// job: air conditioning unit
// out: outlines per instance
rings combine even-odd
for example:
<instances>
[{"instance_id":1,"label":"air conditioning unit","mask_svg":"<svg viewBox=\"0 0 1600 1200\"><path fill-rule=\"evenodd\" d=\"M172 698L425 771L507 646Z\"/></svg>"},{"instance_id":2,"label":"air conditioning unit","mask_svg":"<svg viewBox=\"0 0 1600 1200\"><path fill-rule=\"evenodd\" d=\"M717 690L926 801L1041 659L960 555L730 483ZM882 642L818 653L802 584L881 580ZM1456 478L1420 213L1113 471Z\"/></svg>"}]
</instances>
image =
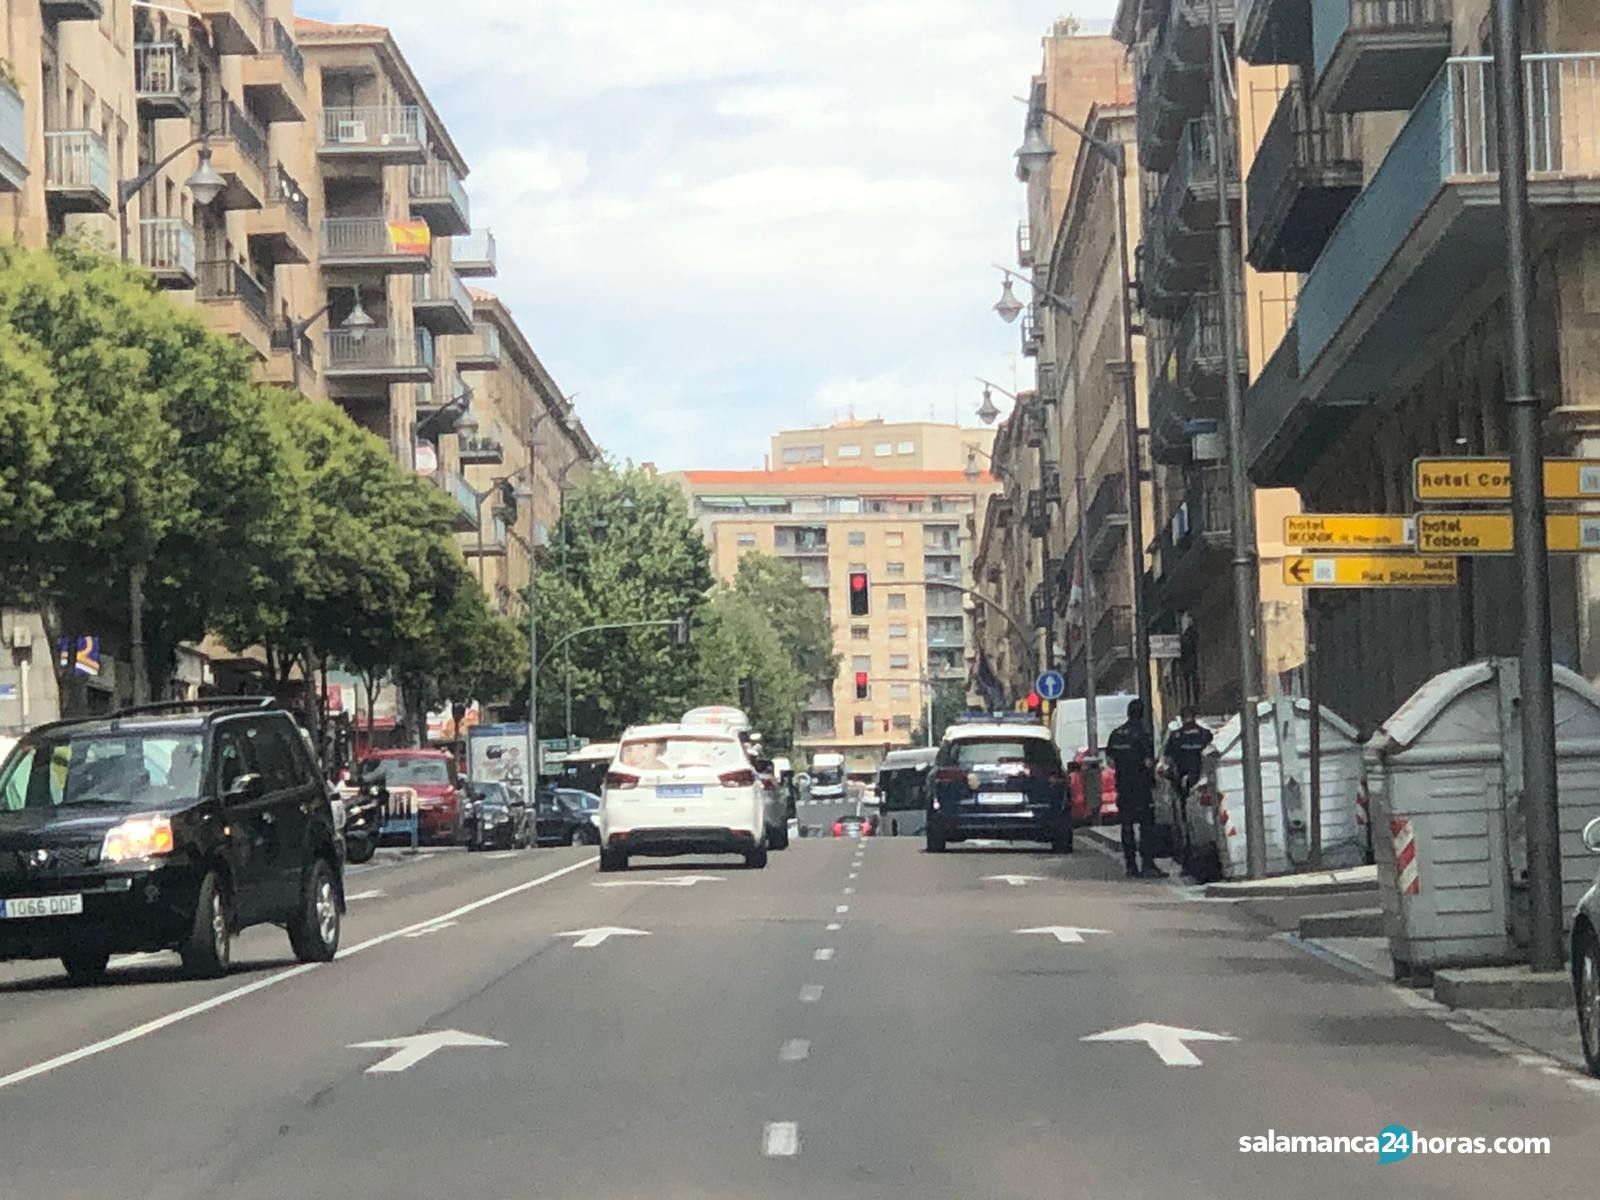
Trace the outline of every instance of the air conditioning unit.
<instances>
[{"instance_id":1,"label":"air conditioning unit","mask_svg":"<svg viewBox=\"0 0 1600 1200\"><path fill-rule=\"evenodd\" d=\"M368 140L364 121L358 120L341 120L336 123L335 140L340 143L364 143Z\"/></svg>"}]
</instances>

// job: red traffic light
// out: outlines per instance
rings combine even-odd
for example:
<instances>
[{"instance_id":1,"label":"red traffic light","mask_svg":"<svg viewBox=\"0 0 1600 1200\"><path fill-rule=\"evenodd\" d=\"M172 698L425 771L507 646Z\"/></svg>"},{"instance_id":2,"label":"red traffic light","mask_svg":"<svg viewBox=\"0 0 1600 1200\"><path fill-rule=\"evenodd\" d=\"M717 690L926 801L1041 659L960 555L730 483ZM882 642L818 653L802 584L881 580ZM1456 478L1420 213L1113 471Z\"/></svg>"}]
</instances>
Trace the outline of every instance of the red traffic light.
<instances>
[{"instance_id":1,"label":"red traffic light","mask_svg":"<svg viewBox=\"0 0 1600 1200\"><path fill-rule=\"evenodd\" d=\"M866 571L851 571L849 575L849 609L852 616L860 617L869 615L870 607L869 579Z\"/></svg>"},{"instance_id":2,"label":"red traffic light","mask_svg":"<svg viewBox=\"0 0 1600 1200\"><path fill-rule=\"evenodd\" d=\"M1041 704L1041 699L1037 692L1030 692L1026 699L1027 708L1032 711L1038 710Z\"/></svg>"},{"instance_id":3,"label":"red traffic light","mask_svg":"<svg viewBox=\"0 0 1600 1200\"><path fill-rule=\"evenodd\" d=\"M853 591L864 591L867 587L868 583L867 576L863 573L852 573L850 577L850 586Z\"/></svg>"},{"instance_id":4,"label":"red traffic light","mask_svg":"<svg viewBox=\"0 0 1600 1200\"><path fill-rule=\"evenodd\" d=\"M859 671L855 673L855 690L857 699L866 699L868 692L868 687L869 677L867 672L863 671Z\"/></svg>"}]
</instances>

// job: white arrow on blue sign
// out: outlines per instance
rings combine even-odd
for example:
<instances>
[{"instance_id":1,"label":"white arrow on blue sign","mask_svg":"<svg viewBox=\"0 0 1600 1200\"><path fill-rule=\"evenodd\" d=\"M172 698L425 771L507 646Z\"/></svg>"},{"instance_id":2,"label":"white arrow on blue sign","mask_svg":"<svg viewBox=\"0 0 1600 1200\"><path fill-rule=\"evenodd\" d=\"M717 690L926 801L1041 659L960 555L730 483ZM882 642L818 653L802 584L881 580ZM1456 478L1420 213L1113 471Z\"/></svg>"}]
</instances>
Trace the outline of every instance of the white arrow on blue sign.
<instances>
[{"instance_id":1,"label":"white arrow on blue sign","mask_svg":"<svg viewBox=\"0 0 1600 1200\"><path fill-rule=\"evenodd\" d=\"M1061 672L1054 670L1048 670L1040 674L1036 682L1036 691L1041 698L1048 701L1054 701L1060 699L1064 694L1066 689L1064 676Z\"/></svg>"}]
</instances>

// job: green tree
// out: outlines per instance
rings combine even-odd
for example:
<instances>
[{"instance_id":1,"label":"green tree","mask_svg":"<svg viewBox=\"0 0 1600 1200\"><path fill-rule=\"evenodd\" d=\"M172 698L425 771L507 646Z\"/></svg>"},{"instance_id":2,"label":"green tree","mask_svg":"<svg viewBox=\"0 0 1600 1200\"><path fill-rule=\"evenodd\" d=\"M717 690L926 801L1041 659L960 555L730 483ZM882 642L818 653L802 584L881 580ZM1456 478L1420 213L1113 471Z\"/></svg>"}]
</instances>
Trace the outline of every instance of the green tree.
<instances>
[{"instance_id":1,"label":"green tree","mask_svg":"<svg viewBox=\"0 0 1600 1200\"><path fill-rule=\"evenodd\" d=\"M805 681L814 686L831 688L842 660L835 650L834 631L826 598L806 584L797 565L770 555L755 553L741 557L732 589L766 616L792 663Z\"/></svg>"},{"instance_id":2,"label":"green tree","mask_svg":"<svg viewBox=\"0 0 1600 1200\"><path fill-rule=\"evenodd\" d=\"M754 685L755 701L746 714L769 749L789 748L810 683L795 665L768 613L735 589L719 589L702 612L702 623L694 642L698 676L694 704L728 704L738 702L740 681L748 677Z\"/></svg>"}]
</instances>

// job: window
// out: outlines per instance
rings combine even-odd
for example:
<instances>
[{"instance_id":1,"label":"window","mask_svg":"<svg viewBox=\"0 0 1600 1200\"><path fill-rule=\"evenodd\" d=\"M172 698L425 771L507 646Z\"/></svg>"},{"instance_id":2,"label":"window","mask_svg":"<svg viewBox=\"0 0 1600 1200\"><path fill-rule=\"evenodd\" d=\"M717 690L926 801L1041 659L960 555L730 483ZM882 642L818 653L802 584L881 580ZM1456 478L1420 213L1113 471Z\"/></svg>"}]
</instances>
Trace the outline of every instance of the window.
<instances>
[{"instance_id":1,"label":"window","mask_svg":"<svg viewBox=\"0 0 1600 1200\"><path fill-rule=\"evenodd\" d=\"M911 691L910 685L897 683L891 686L891 698L895 700L909 700Z\"/></svg>"},{"instance_id":2,"label":"window","mask_svg":"<svg viewBox=\"0 0 1600 1200\"><path fill-rule=\"evenodd\" d=\"M905 573L905 563L902 561L898 562L888 562L886 565L886 574L891 577L904 577Z\"/></svg>"},{"instance_id":3,"label":"window","mask_svg":"<svg viewBox=\"0 0 1600 1200\"><path fill-rule=\"evenodd\" d=\"M893 728L897 731L907 732L911 730L912 726L912 718L908 715L900 714L893 717Z\"/></svg>"},{"instance_id":4,"label":"window","mask_svg":"<svg viewBox=\"0 0 1600 1200\"><path fill-rule=\"evenodd\" d=\"M855 655L852 659L852 672L856 673L863 672L870 672L870 668L871 662L870 655Z\"/></svg>"},{"instance_id":5,"label":"window","mask_svg":"<svg viewBox=\"0 0 1600 1200\"><path fill-rule=\"evenodd\" d=\"M738 548L753 548L756 544L756 537L754 533L739 533L736 538L736 543Z\"/></svg>"},{"instance_id":6,"label":"window","mask_svg":"<svg viewBox=\"0 0 1600 1200\"><path fill-rule=\"evenodd\" d=\"M263 778L263 789L269 793L284 791L297 786L300 774L295 748L289 741L281 720L258 720L246 723L245 737L251 743L256 770Z\"/></svg>"},{"instance_id":7,"label":"window","mask_svg":"<svg viewBox=\"0 0 1600 1200\"><path fill-rule=\"evenodd\" d=\"M783 450L782 457L782 461L787 464L798 464L804 461L805 448L801 447L788 447Z\"/></svg>"},{"instance_id":8,"label":"window","mask_svg":"<svg viewBox=\"0 0 1600 1200\"><path fill-rule=\"evenodd\" d=\"M910 441L903 441L898 444L897 451L899 455L911 455L915 453L915 443Z\"/></svg>"},{"instance_id":9,"label":"window","mask_svg":"<svg viewBox=\"0 0 1600 1200\"><path fill-rule=\"evenodd\" d=\"M891 610L905 610L907 607L907 597L906 593L900 592L890 593L888 597L888 608Z\"/></svg>"},{"instance_id":10,"label":"window","mask_svg":"<svg viewBox=\"0 0 1600 1200\"><path fill-rule=\"evenodd\" d=\"M858 715L853 718L854 732L855 736L860 737L864 735L865 731L865 717Z\"/></svg>"},{"instance_id":11,"label":"window","mask_svg":"<svg viewBox=\"0 0 1600 1200\"><path fill-rule=\"evenodd\" d=\"M874 456L880 458L890 457L893 452L893 447L892 443L878 443L874 449Z\"/></svg>"},{"instance_id":12,"label":"window","mask_svg":"<svg viewBox=\"0 0 1600 1200\"><path fill-rule=\"evenodd\" d=\"M890 656L890 668L893 670L905 670L909 669L910 663L909 655L903 654L895 654Z\"/></svg>"},{"instance_id":13,"label":"window","mask_svg":"<svg viewBox=\"0 0 1600 1200\"><path fill-rule=\"evenodd\" d=\"M848 537L848 545L857 547L865 546L867 540L865 531L858 530L849 532Z\"/></svg>"},{"instance_id":14,"label":"window","mask_svg":"<svg viewBox=\"0 0 1600 1200\"><path fill-rule=\"evenodd\" d=\"M908 626L904 624L893 624L889 626L889 637L892 639L901 639L908 637Z\"/></svg>"},{"instance_id":15,"label":"window","mask_svg":"<svg viewBox=\"0 0 1600 1200\"><path fill-rule=\"evenodd\" d=\"M861 455L861 447L858 445L845 445L839 447L836 453L838 458L859 458Z\"/></svg>"},{"instance_id":16,"label":"window","mask_svg":"<svg viewBox=\"0 0 1600 1200\"><path fill-rule=\"evenodd\" d=\"M824 461L824 447L820 445L812 445L803 448L805 462L812 463Z\"/></svg>"},{"instance_id":17,"label":"window","mask_svg":"<svg viewBox=\"0 0 1600 1200\"><path fill-rule=\"evenodd\" d=\"M898 530L888 531L885 535L885 543L887 547L892 548L902 547L904 544L904 532Z\"/></svg>"},{"instance_id":18,"label":"window","mask_svg":"<svg viewBox=\"0 0 1600 1200\"><path fill-rule=\"evenodd\" d=\"M865 641L870 639L870 631L869 626L863 625L852 625L852 640L859 641Z\"/></svg>"}]
</instances>

